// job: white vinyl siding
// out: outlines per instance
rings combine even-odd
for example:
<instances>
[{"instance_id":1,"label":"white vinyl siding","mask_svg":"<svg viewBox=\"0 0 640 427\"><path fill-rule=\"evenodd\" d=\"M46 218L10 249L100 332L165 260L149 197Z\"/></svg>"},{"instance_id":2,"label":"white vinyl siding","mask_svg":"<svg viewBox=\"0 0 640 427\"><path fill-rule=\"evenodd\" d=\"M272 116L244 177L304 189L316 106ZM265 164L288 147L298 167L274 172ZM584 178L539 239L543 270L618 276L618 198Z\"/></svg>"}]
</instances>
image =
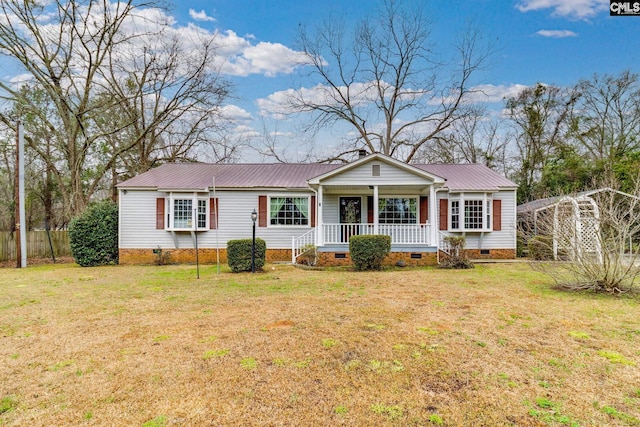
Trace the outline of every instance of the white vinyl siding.
<instances>
[{"instance_id":1,"label":"white vinyl siding","mask_svg":"<svg viewBox=\"0 0 640 427\"><path fill-rule=\"evenodd\" d=\"M155 215L157 198L166 198L165 227L169 211L169 193L128 189L126 194L120 192L120 210L119 233L120 247L124 249L155 248L159 246L164 249L181 248L194 248L194 242L190 230L178 230L170 231L156 228ZM251 190L217 190L215 196L218 200L218 230L198 230L198 247L203 248L226 248L228 240L252 238L252 227L251 212L258 209L258 197L269 193L265 191ZM300 235L311 229L310 225L293 227L256 227L256 237L266 240L268 249L291 249L291 238ZM297 190L291 197L311 197L311 192L305 194ZM282 190L277 195L282 195ZM212 193L207 197L213 197Z\"/></svg>"},{"instance_id":2,"label":"white vinyl siding","mask_svg":"<svg viewBox=\"0 0 640 427\"><path fill-rule=\"evenodd\" d=\"M372 185L376 184L383 185L396 185L400 186L415 185L425 185L425 178L383 162L370 162L346 171L336 176L328 178L322 181L322 184L327 186L336 185L343 185L347 186L358 185ZM373 166L379 166L379 176L373 176Z\"/></svg>"},{"instance_id":3,"label":"white vinyl siding","mask_svg":"<svg viewBox=\"0 0 640 427\"><path fill-rule=\"evenodd\" d=\"M445 233L456 235L465 235L465 248L472 249L515 249L516 245L516 196L514 190L505 190L492 194L491 200L501 200L501 231L479 231L467 230L463 232L449 228ZM449 199L452 195L445 192L438 192L437 199L438 207L440 199ZM449 220L451 217L451 201L449 201Z\"/></svg>"}]
</instances>

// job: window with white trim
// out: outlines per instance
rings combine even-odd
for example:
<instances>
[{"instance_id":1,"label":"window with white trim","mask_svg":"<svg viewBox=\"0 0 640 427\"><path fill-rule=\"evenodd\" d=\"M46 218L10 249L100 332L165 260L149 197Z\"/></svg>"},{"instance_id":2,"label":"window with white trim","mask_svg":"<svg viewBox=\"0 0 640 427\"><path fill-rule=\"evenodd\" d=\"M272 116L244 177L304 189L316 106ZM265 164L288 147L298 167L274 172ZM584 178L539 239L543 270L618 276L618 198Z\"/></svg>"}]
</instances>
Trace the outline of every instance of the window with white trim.
<instances>
[{"instance_id":1,"label":"window with white trim","mask_svg":"<svg viewBox=\"0 0 640 427\"><path fill-rule=\"evenodd\" d=\"M464 229L480 229L484 228L484 217L483 212L484 200L464 200L465 208L465 220Z\"/></svg>"},{"instance_id":2,"label":"window with white trim","mask_svg":"<svg viewBox=\"0 0 640 427\"><path fill-rule=\"evenodd\" d=\"M490 193L475 194L462 193L459 198L451 198L449 207L450 211L449 217L451 230L462 231L490 231L492 228L492 218L491 209L492 199Z\"/></svg>"},{"instance_id":3,"label":"window with white trim","mask_svg":"<svg viewBox=\"0 0 640 427\"><path fill-rule=\"evenodd\" d=\"M397 197L395 198L380 198L378 201L378 216L380 224L417 224L417 198L403 197Z\"/></svg>"},{"instance_id":4,"label":"window with white trim","mask_svg":"<svg viewBox=\"0 0 640 427\"><path fill-rule=\"evenodd\" d=\"M459 229L460 227L459 210L460 202L457 200L452 200L451 203L451 210L450 208L451 216L451 229Z\"/></svg>"},{"instance_id":5,"label":"window with white trim","mask_svg":"<svg viewBox=\"0 0 640 427\"><path fill-rule=\"evenodd\" d=\"M208 229L209 214L208 197L200 197L196 194L191 195L183 194L170 194L169 201L169 220L167 225L167 229L179 231L181 230Z\"/></svg>"},{"instance_id":6,"label":"window with white trim","mask_svg":"<svg viewBox=\"0 0 640 427\"><path fill-rule=\"evenodd\" d=\"M269 201L269 224L275 226L308 226L310 222L309 218L310 208L309 210L310 199L308 196L288 197L270 196Z\"/></svg>"}]
</instances>

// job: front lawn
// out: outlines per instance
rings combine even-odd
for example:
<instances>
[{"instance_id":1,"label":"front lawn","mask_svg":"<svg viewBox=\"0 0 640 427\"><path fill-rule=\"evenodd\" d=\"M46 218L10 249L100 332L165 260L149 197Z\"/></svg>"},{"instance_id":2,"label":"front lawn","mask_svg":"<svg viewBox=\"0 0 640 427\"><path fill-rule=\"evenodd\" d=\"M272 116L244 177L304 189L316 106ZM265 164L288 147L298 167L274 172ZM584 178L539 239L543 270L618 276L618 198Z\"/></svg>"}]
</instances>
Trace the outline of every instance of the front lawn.
<instances>
[{"instance_id":1,"label":"front lawn","mask_svg":"<svg viewBox=\"0 0 640 427\"><path fill-rule=\"evenodd\" d=\"M217 274L215 266L202 267L197 280L194 266L124 266L84 268L71 264L0 270L0 426L42 425L235 426L416 425L551 425L640 425L640 298L632 296L614 297L552 290L550 280L523 264L481 265L472 270L410 269L378 272L308 271L280 265L268 265L265 274Z\"/></svg>"}]
</instances>

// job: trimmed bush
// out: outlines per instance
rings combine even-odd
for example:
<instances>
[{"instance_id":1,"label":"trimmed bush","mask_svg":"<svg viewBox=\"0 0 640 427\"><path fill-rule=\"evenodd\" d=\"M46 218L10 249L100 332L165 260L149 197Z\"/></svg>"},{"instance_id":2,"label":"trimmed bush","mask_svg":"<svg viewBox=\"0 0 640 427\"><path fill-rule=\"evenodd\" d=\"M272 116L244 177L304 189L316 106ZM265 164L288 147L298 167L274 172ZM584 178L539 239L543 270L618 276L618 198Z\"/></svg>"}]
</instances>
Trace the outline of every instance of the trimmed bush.
<instances>
[{"instance_id":1,"label":"trimmed bush","mask_svg":"<svg viewBox=\"0 0 640 427\"><path fill-rule=\"evenodd\" d=\"M533 260L553 260L553 239L551 236L539 235L533 237L529 239L528 244L528 257Z\"/></svg>"},{"instance_id":2,"label":"trimmed bush","mask_svg":"<svg viewBox=\"0 0 640 427\"><path fill-rule=\"evenodd\" d=\"M252 252L252 239L239 239L237 240L231 240L227 242L227 252L228 264L232 271L235 273L252 270L251 266ZM255 242L255 267L256 271L261 270L265 264L266 244L264 240L256 237Z\"/></svg>"},{"instance_id":3,"label":"trimmed bush","mask_svg":"<svg viewBox=\"0 0 640 427\"><path fill-rule=\"evenodd\" d=\"M384 259L390 251L391 247L391 237L387 235L355 235L350 238L349 245L349 249L352 262L357 270L380 270Z\"/></svg>"},{"instance_id":4,"label":"trimmed bush","mask_svg":"<svg viewBox=\"0 0 640 427\"><path fill-rule=\"evenodd\" d=\"M72 219L69 226L69 236L71 252L76 263L84 267L114 264L118 264L118 207L113 201L109 200L104 201L90 205L81 216Z\"/></svg>"},{"instance_id":5,"label":"trimmed bush","mask_svg":"<svg viewBox=\"0 0 640 427\"><path fill-rule=\"evenodd\" d=\"M443 256L441 257L440 266L441 268L456 269L469 269L474 267L473 263L468 258L468 256L464 248L466 243L466 240L464 236L446 236L443 240L444 245L443 250Z\"/></svg>"}]
</instances>

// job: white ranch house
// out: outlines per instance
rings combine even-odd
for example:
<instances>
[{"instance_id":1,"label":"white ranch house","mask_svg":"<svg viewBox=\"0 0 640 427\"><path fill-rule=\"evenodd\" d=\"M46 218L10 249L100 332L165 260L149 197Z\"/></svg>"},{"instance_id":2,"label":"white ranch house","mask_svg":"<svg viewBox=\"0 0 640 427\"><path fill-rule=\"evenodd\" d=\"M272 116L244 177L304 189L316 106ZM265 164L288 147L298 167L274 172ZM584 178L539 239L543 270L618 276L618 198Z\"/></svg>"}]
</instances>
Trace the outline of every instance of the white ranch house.
<instances>
[{"instance_id":1,"label":"white ranch house","mask_svg":"<svg viewBox=\"0 0 640 427\"><path fill-rule=\"evenodd\" d=\"M407 164L380 154L370 154L348 164L166 164L119 184L119 246L121 263L153 263L159 250L168 251L173 262L194 262L197 246L199 260L212 263L219 256L226 261L226 242L233 239L251 238L253 225L251 213L257 211L256 237L266 241L268 261L296 261L302 247L313 245L318 249L320 265L349 264L349 237L358 234L383 234L391 236L392 246L387 262L420 265L436 264L443 237L449 234L466 236L466 248L474 258L514 258L516 246L516 184L481 164Z\"/></svg>"}]
</instances>

